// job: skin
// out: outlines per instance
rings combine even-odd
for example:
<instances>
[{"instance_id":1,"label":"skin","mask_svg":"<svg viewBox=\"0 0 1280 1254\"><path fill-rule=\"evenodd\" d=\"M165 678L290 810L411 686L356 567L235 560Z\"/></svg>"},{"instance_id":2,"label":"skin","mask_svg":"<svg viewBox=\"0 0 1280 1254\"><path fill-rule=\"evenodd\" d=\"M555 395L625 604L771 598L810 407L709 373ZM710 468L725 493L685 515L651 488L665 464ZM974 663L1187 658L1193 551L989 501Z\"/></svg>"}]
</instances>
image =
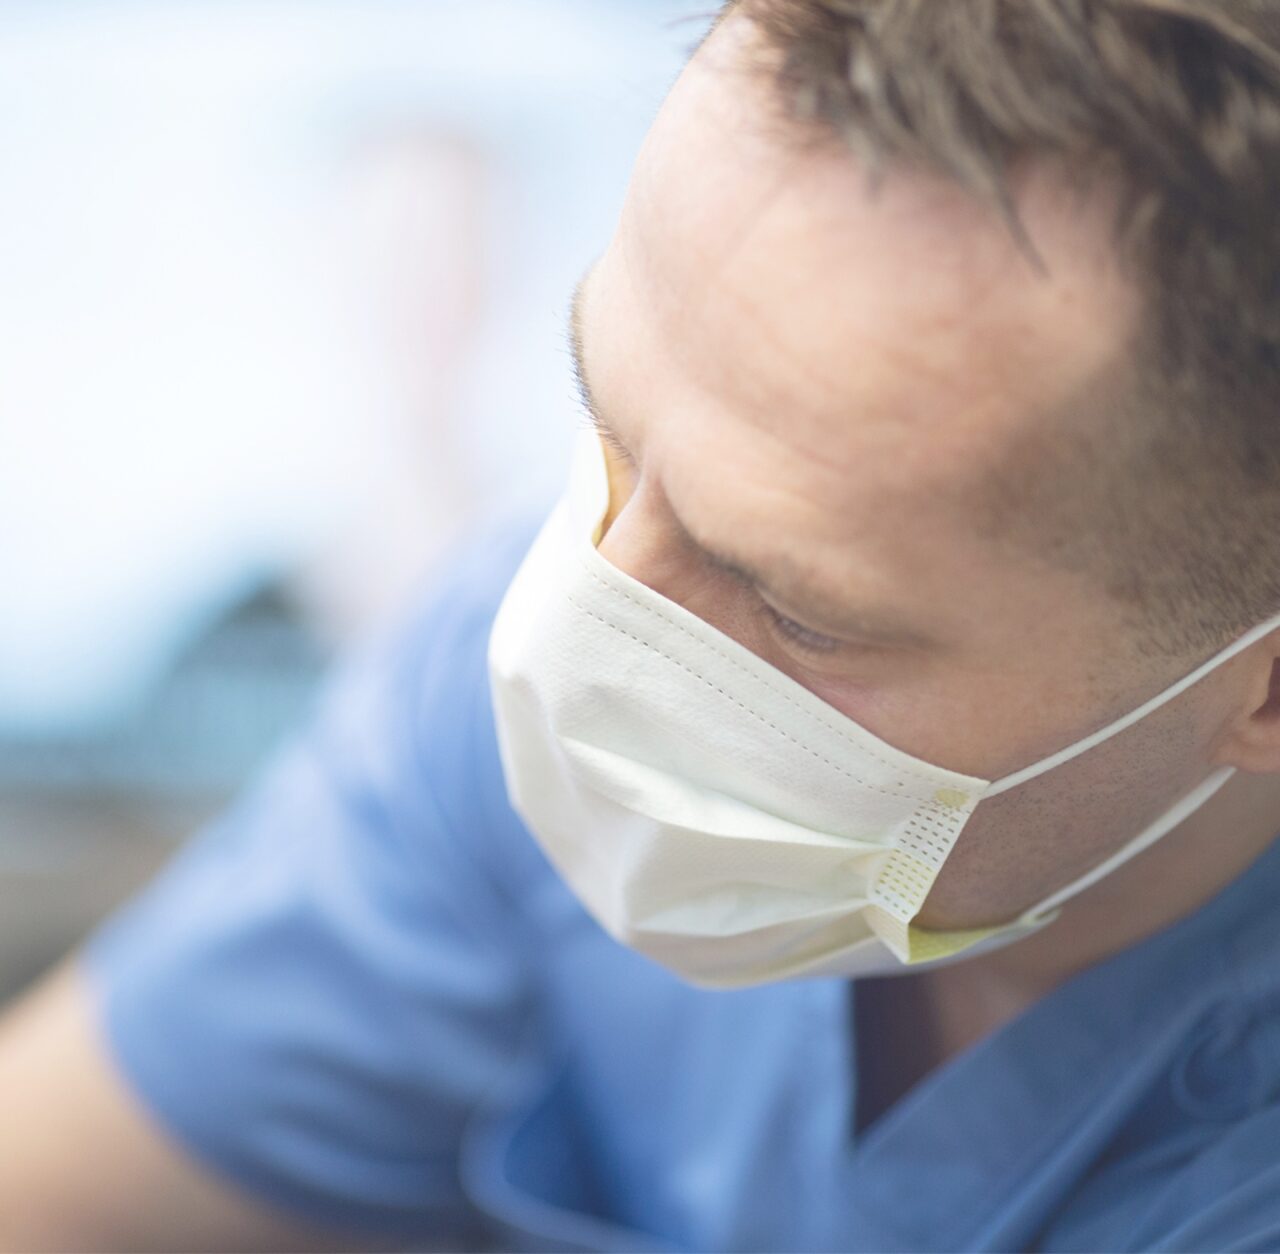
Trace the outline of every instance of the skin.
<instances>
[{"instance_id":1,"label":"skin","mask_svg":"<svg viewBox=\"0 0 1280 1254\"><path fill-rule=\"evenodd\" d=\"M642 151L617 235L581 288L582 363L598 407L627 453L612 458L613 505L600 549L607 559L717 626L893 745L940 765L994 779L1056 750L1140 703L1195 665L1143 661L1128 618L1087 578L1009 551L979 525L978 490L1033 423L1094 420L1141 315L1141 301L1111 266L1098 212L1062 195L1061 176L1034 172L1018 190L1024 218L1050 270L1038 277L989 211L937 180L892 170L876 199L850 156L789 144L760 80L744 71L755 54L750 23L735 12L700 49L667 101ZM1006 919L1098 862L1218 764L1242 770L1215 800L1139 858L1082 896L1045 932L989 956L890 982L885 1031L905 1022L919 1047L892 1082L901 1088L1071 975L1192 910L1247 867L1280 830L1280 651L1275 636L1258 643L1146 721L1058 771L979 807L934 887L919 923L950 928ZM154 1124L113 1068L85 978L69 964L0 1022L0 1249L368 1248L368 1242L310 1231L261 1207L197 1165ZM794 567L762 590L707 560L708 549L760 568ZM841 643L805 651L770 618L766 605ZM867 635L870 616L893 617L924 639L903 645Z\"/></svg>"}]
</instances>

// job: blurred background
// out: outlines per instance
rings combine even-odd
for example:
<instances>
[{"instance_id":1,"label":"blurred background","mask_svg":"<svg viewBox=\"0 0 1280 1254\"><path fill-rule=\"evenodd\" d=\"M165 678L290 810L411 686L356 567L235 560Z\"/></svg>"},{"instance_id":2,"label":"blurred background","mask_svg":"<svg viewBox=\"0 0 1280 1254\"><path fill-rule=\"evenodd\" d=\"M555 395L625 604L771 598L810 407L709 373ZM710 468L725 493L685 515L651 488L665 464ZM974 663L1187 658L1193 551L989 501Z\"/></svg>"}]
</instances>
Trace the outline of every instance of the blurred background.
<instances>
[{"instance_id":1,"label":"blurred background","mask_svg":"<svg viewBox=\"0 0 1280 1254\"><path fill-rule=\"evenodd\" d=\"M453 540L488 513L553 497L579 417L563 335L570 287L607 241L643 131L715 6L698 0L0 0L0 655L0 1000L59 957L234 793L306 714L328 660L393 617Z\"/></svg>"}]
</instances>

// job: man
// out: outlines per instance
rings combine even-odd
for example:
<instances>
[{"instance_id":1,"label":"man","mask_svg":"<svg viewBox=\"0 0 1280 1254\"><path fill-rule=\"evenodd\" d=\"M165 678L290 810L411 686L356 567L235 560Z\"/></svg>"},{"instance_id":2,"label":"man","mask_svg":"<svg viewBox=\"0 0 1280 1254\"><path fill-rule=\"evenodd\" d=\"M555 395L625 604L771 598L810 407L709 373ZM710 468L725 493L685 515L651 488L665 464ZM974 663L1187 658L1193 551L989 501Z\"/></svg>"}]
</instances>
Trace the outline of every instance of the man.
<instances>
[{"instance_id":1,"label":"man","mask_svg":"<svg viewBox=\"0 0 1280 1254\"><path fill-rule=\"evenodd\" d=\"M728 8L671 93L642 151L616 237L576 294L576 350L600 439L586 436L568 495L529 550L534 524L496 529L467 551L405 632L343 681L315 729L142 899L12 1015L0 1040L0 1231L11 1248L154 1248L487 1243L498 1248L899 1249L1280 1249L1280 706L1280 445L1271 434L1280 387L1280 256L1271 222L1280 163L1280 5L1266 0L744 0Z\"/></svg>"}]
</instances>

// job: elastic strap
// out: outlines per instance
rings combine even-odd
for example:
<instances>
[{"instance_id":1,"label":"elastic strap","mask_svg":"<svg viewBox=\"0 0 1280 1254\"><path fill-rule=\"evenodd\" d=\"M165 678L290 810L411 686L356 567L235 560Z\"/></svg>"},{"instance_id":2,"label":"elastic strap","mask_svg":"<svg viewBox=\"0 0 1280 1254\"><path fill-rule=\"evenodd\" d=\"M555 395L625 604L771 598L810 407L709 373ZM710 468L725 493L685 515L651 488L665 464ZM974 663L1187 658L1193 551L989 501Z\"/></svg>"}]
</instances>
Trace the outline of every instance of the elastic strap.
<instances>
[{"instance_id":1,"label":"elastic strap","mask_svg":"<svg viewBox=\"0 0 1280 1254\"><path fill-rule=\"evenodd\" d=\"M1217 769L1128 844L1087 873L1051 895L1021 916L1023 921L1033 922L1091 886L1143 851L1207 802L1235 774L1235 768L1227 766Z\"/></svg>"},{"instance_id":2,"label":"elastic strap","mask_svg":"<svg viewBox=\"0 0 1280 1254\"><path fill-rule=\"evenodd\" d=\"M1280 627L1280 613L1250 631L1187 675L1130 712L1095 732L1054 754L1010 774L991 784L983 794L984 798L989 798L1038 776L1076 757L1133 725L1189 688L1225 662Z\"/></svg>"}]
</instances>

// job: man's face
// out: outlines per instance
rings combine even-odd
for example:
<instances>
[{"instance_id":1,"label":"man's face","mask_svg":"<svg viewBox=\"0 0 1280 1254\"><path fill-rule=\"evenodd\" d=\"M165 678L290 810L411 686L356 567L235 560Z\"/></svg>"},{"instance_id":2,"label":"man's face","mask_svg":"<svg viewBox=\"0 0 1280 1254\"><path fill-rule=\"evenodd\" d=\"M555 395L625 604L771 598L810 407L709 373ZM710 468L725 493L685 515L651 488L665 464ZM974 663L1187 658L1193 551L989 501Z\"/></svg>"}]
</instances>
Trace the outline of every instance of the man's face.
<instances>
[{"instance_id":1,"label":"man's face","mask_svg":"<svg viewBox=\"0 0 1280 1254\"><path fill-rule=\"evenodd\" d=\"M763 80L744 73L753 28L734 15L702 47L671 94L642 151L616 237L582 286L579 311L584 373L600 414L626 453L611 453L612 505L600 551L608 561L713 624L892 745L942 766L993 780L1062 747L1138 703L1177 676L1136 667L1131 630L1093 580L1014 553L980 525L980 486L1030 427L1080 408L1079 421L1098 422L1098 382L1124 352L1139 315L1138 300L1110 263L1103 215L1084 212L1046 177L1028 183L1019 207L1050 274L1036 275L994 213L939 180L892 172L875 198L852 155L787 144ZM1006 919L1098 862L1202 776L1231 700L1225 685L1201 685L1135 727L1057 771L978 807L919 919L924 926L957 927Z\"/></svg>"}]
</instances>

